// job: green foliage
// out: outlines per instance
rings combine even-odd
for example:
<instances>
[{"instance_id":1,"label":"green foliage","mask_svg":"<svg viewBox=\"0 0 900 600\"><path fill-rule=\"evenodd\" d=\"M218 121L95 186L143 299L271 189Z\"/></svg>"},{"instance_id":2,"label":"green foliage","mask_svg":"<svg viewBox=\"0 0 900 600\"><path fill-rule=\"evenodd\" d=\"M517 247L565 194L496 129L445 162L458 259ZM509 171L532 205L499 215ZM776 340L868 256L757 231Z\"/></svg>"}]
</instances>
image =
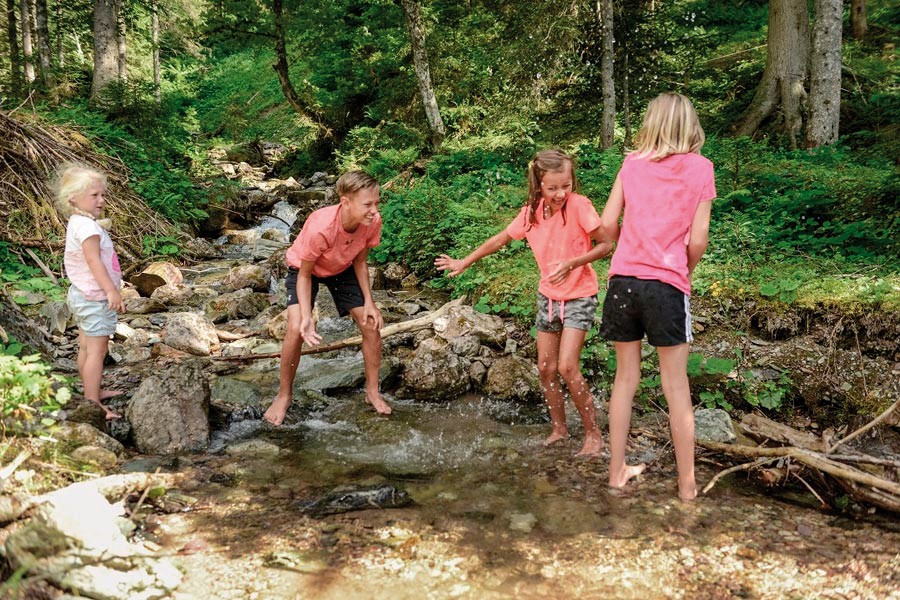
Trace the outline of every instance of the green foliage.
<instances>
[{"instance_id":1,"label":"green foliage","mask_svg":"<svg viewBox=\"0 0 900 600\"><path fill-rule=\"evenodd\" d=\"M158 256L177 256L180 252L177 239L171 236L145 236L142 241L142 252L145 257Z\"/></svg>"},{"instance_id":2,"label":"green foliage","mask_svg":"<svg viewBox=\"0 0 900 600\"><path fill-rule=\"evenodd\" d=\"M14 253L12 245L7 242L0 241L0 283L9 284L12 289L35 293L42 294L53 300L61 300L64 296L64 290L43 273L39 268L28 265L21 261L18 255ZM26 302L24 296L13 295L13 301L20 303Z\"/></svg>"},{"instance_id":3,"label":"green foliage","mask_svg":"<svg viewBox=\"0 0 900 600\"><path fill-rule=\"evenodd\" d=\"M62 385L63 379L59 376L50 374L50 366L40 362L40 356L34 355L19 358L14 356L0 355L0 425L4 431L20 434L39 432L54 424L62 407L67 403L71 396L69 388Z\"/></svg>"}]
</instances>

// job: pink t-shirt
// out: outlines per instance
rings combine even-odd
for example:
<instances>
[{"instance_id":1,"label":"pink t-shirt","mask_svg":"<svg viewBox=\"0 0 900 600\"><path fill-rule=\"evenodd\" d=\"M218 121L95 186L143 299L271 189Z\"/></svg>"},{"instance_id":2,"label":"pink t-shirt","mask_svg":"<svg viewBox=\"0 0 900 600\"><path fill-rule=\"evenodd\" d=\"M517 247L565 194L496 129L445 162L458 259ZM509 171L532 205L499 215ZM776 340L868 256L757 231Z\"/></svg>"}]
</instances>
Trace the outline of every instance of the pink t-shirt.
<instances>
[{"instance_id":1,"label":"pink t-shirt","mask_svg":"<svg viewBox=\"0 0 900 600\"><path fill-rule=\"evenodd\" d=\"M597 275L589 263L573 270L563 282L555 285L549 282L549 276L554 270L556 262L583 255L592 248L590 233L600 226L600 217L589 199L572 192L565 204L565 223L563 219L563 210L559 210L549 219L543 219L543 198L536 211L537 222L529 227L529 207L525 206L505 230L514 239L527 239L540 269L541 277L538 291L549 299L564 301L596 295L598 291Z\"/></svg>"},{"instance_id":2,"label":"pink t-shirt","mask_svg":"<svg viewBox=\"0 0 900 600\"><path fill-rule=\"evenodd\" d=\"M628 155L618 173L623 187L625 208L618 244L610 264L609 275L621 275L669 283L690 296L691 290L687 262L687 245L692 221L699 203L712 200L716 195L713 165L708 159L696 153L673 154L659 161Z\"/></svg>"},{"instance_id":3,"label":"pink t-shirt","mask_svg":"<svg viewBox=\"0 0 900 600\"><path fill-rule=\"evenodd\" d=\"M83 242L92 236L100 236L100 259L115 287L119 290L121 283L121 267L111 239L108 233L91 218L80 215L73 215L68 219L66 234L66 241L64 253L64 264L66 273L71 282L83 295L87 300L96 301L106 301L106 294L96 280L90 270L83 251Z\"/></svg>"},{"instance_id":4,"label":"pink t-shirt","mask_svg":"<svg viewBox=\"0 0 900 600\"><path fill-rule=\"evenodd\" d=\"M354 232L347 232L342 225L340 213L340 203L314 211L306 220L301 231L286 254L286 262L291 266L299 268L303 260L315 262L312 273L318 277L329 277L342 272L348 268L361 251L379 245L382 225L381 217L377 214L371 225L360 224Z\"/></svg>"}]
</instances>

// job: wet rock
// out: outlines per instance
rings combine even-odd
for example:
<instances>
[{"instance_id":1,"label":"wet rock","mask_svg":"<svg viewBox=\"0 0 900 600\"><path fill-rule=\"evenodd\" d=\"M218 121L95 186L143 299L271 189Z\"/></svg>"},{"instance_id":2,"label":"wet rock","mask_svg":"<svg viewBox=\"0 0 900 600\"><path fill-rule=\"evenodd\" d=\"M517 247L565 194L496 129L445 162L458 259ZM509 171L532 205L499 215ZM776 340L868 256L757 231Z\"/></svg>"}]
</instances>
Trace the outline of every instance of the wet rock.
<instances>
[{"instance_id":1,"label":"wet rock","mask_svg":"<svg viewBox=\"0 0 900 600\"><path fill-rule=\"evenodd\" d=\"M386 285L393 287L399 287L400 283L411 271L405 266L398 263L392 263L387 264L384 268L383 273Z\"/></svg>"},{"instance_id":2,"label":"wet rock","mask_svg":"<svg viewBox=\"0 0 900 600\"><path fill-rule=\"evenodd\" d=\"M144 547L127 542L119 525L122 505L113 506L89 484L75 484L47 495L45 502L36 508L27 524L13 532L6 540L7 555L13 567L27 566L29 575L45 579L62 589L76 589L82 596L107 600L152 600L165 597L179 585L183 576L168 558L154 558Z\"/></svg>"},{"instance_id":3,"label":"wet rock","mask_svg":"<svg viewBox=\"0 0 900 600\"><path fill-rule=\"evenodd\" d=\"M539 400L542 394L540 379L536 366L529 360L516 356L503 356L493 362L488 370L485 382L483 386L483 391L492 397L504 400L521 400L526 401Z\"/></svg>"},{"instance_id":4,"label":"wet rock","mask_svg":"<svg viewBox=\"0 0 900 600\"><path fill-rule=\"evenodd\" d=\"M736 436L730 416L726 411L719 409L713 409L701 408L694 411L695 427L695 439L698 441L709 441L725 443L733 442L736 438Z\"/></svg>"},{"instance_id":5,"label":"wet rock","mask_svg":"<svg viewBox=\"0 0 900 600\"><path fill-rule=\"evenodd\" d=\"M472 383L476 386L481 386L485 380L487 373L487 368L482 361L477 361L472 361L469 371L469 376Z\"/></svg>"},{"instance_id":6,"label":"wet rock","mask_svg":"<svg viewBox=\"0 0 900 600\"><path fill-rule=\"evenodd\" d=\"M412 316L421 311L422 307L418 303L414 302L402 302L397 305L397 309L402 312L408 316Z\"/></svg>"},{"instance_id":7,"label":"wet rock","mask_svg":"<svg viewBox=\"0 0 900 600\"><path fill-rule=\"evenodd\" d=\"M442 317L434 321L434 330L439 336L448 341L464 335L475 335L481 342L501 346L506 342L506 332L502 319L496 316L483 314L476 311L470 306L464 305L450 308L446 317Z\"/></svg>"},{"instance_id":8,"label":"wet rock","mask_svg":"<svg viewBox=\"0 0 900 600\"><path fill-rule=\"evenodd\" d=\"M468 389L468 374L470 363L468 359L459 356L451 351L446 343L433 338L424 341L417 347L412 357L407 363L402 375L402 394L421 399L449 399L460 395Z\"/></svg>"},{"instance_id":9,"label":"wet rock","mask_svg":"<svg viewBox=\"0 0 900 600\"><path fill-rule=\"evenodd\" d=\"M103 409L93 402L85 400L71 405L67 405L66 413L68 422L79 424L86 424L99 431L103 431L107 428L107 423Z\"/></svg>"},{"instance_id":10,"label":"wet rock","mask_svg":"<svg viewBox=\"0 0 900 600\"><path fill-rule=\"evenodd\" d=\"M48 330L52 333L56 333L61 334L65 332L71 319L71 313L65 301L53 301L42 306L38 314L45 319Z\"/></svg>"},{"instance_id":11,"label":"wet rock","mask_svg":"<svg viewBox=\"0 0 900 600\"><path fill-rule=\"evenodd\" d=\"M210 390L206 375L200 365L195 362L174 365L144 380L134 395L125 414L132 425L135 443L141 452L151 454L168 454L203 451L207 446L209 441L209 428L208 413Z\"/></svg>"},{"instance_id":12,"label":"wet rock","mask_svg":"<svg viewBox=\"0 0 900 600\"><path fill-rule=\"evenodd\" d=\"M286 309L279 313L266 324L266 328L269 335L276 340L283 340L286 334L288 321L288 313Z\"/></svg>"},{"instance_id":13,"label":"wet rock","mask_svg":"<svg viewBox=\"0 0 900 600\"><path fill-rule=\"evenodd\" d=\"M536 517L530 513L509 513L507 516L510 522L509 528L514 531L517 531L527 533L531 532L537 522Z\"/></svg>"},{"instance_id":14,"label":"wet rock","mask_svg":"<svg viewBox=\"0 0 900 600\"><path fill-rule=\"evenodd\" d=\"M255 291L264 292L268 291L270 275L268 270L264 265L254 264L248 264L235 267L230 270L224 282L228 288L235 291L240 290L245 288L249 288Z\"/></svg>"},{"instance_id":15,"label":"wet rock","mask_svg":"<svg viewBox=\"0 0 900 600\"><path fill-rule=\"evenodd\" d=\"M371 290L384 290L384 275L383 271L380 267L368 266L368 272Z\"/></svg>"},{"instance_id":16,"label":"wet rock","mask_svg":"<svg viewBox=\"0 0 900 600\"><path fill-rule=\"evenodd\" d=\"M195 299L195 293L192 287L182 283L177 284L167 284L160 286L153 291L150 298L165 306L177 306L190 304Z\"/></svg>"},{"instance_id":17,"label":"wet rock","mask_svg":"<svg viewBox=\"0 0 900 600\"><path fill-rule=\"evenodd\" d=\"M420 279L415 273L411 273L403 278L400 283L402 289L413 289L418 288L420 284Z\"/></svg>"},{"instance_id":18,"label":"wet rock","mask_svg":"<svg viewBox=\"0 0 900 600\"><path fill-rule=\"evenodd\" d=\"M189 312L169 314L162 336L163 342L172 348L200 356L208 356L213 348L217 346L219 342L213 323L202 314Z\"/></svg>"},{"instance_id":19,"label":"wet rock","mask_svg":"<svg viewBox=\"0 0 900 600\"><path fill-rule=\"evenodd\" d=\"M281 454L282 450L279 446L259 439L252 439L229 445L225 451L227 455L236 457L245 458L271 460L275 459Z\"/></svg>"},{"instance_id":20,"label":"wet rock","mask_svg":"<svg viewBox=\"0 0 900 600\"><path fill-rule=\"evenodd\" d=\"M379 486L335 491L317 500L299 502L296 507L302 512L311 516L318 517L360 510L398 508L410 505L412 501L407 492L392 485L383 485Z\"/></svg>"},{"instance_id":21,"label":"wet rock","mask_svg":"<svg viewBox=\"0 0 900 600\"><path fill-rule=\"evenodd\" d=\"M461 356L470 357L474 357L478 355L481 346L478 337L474 335L464 335L450 340L450 348L452 352Z\"/></svg>"},{"instance_id":22,"label":"wet rock","mask_svg":"<svg viewBox=\"0 0 900 600\"><path fill-rule=\"evenodd\" d=\"M88 445L105 449L117 455L121 455L124 451L124 446L115 439L93 426L87 423L78 423L66 421L58 424L52 435L57 439L80 445Z\"/></svg>"},{"instance_id":23,"label":"wet rock","mask_svg":"<svg viewBox=\"0 0 900 600\"><path fill-rule=\"evenodd\" d=\"M110 469L116 466L118 461L115 453L104 448L88 445L77 447L71 454L71 458L81 462L94 464L104 469Z\"/></svg>"},{"instance_id":24,"label":"wet rock","mask_svg":"<svg viewBox=\"0 0 900 600\"><path fill-rule=\"evenodd\" d=\"M126 312L132 314L145 314L162 311L165 307L158 301L154 299L145 297L125 299Z\"/></svg>"},{"instance_id":25,"label":"wet rock","mask_svg":"<svg viewBox=\"0 0 900 600\"><path fill-rule=\"evenodd\" d=\"M219 256L220 252L208 240L198 237L181 242L181 247L185 254L199 258L214 258Z\"/></svg>"},{"instance_id":26,"label":"wet rock","mask_svg":"<svg viewBox=\"0 0 900 600\"><path fill-rule=\"evenodd\" d=\"M253 318L270 306L268 294L257 293L249 289L242 289L237 291L221 295L208 301L205 306L205 314L212 323L219 323L230 319L247 318Z\"/></svg>"}]
</instances>

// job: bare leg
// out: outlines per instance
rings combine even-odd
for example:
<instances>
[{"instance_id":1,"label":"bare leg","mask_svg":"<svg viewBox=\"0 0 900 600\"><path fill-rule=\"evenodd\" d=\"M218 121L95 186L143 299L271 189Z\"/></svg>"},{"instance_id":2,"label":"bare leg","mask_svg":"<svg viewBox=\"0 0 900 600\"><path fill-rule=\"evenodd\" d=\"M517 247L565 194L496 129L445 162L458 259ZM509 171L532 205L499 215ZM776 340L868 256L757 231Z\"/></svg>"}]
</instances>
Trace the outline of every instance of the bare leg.
<instances>
[{"instance_id":1,"label":"bare leg","mask_svg":"<svg viewBox=\"0 0 900 600\"><path fill-rule=\"evenodd\" d=\"M585 436L583 446L576 456L597 456L604 446L602 435L596 423L595 409L588 385L582 375L580 368L580 355L587 332L583 330L571 328L564 328L561 335L559 348L558 369L561 376L566 383L570 394L582 420Z\"/></svg>"},{"instance_id":2,"label":"bare leg","mask_svg":"<svg viewBox=\"0 0 900 600\"><path fill-rule=\"evenodd\" d=\"M552 428L551 435L542 442L546 446L568 437L567 425L565 416L564 397L558 367L560 339L561 334L557 332L549 332L537 331L538 369L551 420Z\"/></svg>"},{"instance_id":3,"label":"bare leg","mask_svg":"<svg viewBox=\"0 0 900 600\"><path fill-rule=\"evenodd\" d=\"M609 487L617 489L624 487L630 479L640 474L645 468L644 464L633 466L625 465L625 455L628 435L630 430L632 403L640 381L641 341L615 343L617 365L614 383L609 405L609 432L610 450Z\"/></svg>"},{"instance_id":4,"label":"bare leg","mask_svg":"<svg viewBox=\"0 0 900 600\"><path fill-rule=\"evenodd\" d=\"M300 333L300 305L291 305L287 307L288 317L288 323L287 328L282 346L279 377L279 390L276 397L264 414L264 419L275 426L281 425L292 402L292 391L293 383L300 360L302 344L303 340Z\"/></svg>"},{"instance_id":5,"label":"bare leg","mask_svg":"<svg viewBox=\"0 0 900 600\"><path fill-rule=\"evenodd\" d=\"M95 403L103 409L107 420L122 418L119 414L111 410L101 402L100 391L104 360L107 352L109 340L108 336L87 336L81 331L79 337L80 344L78 358L79 372L83 385L85 398Z\"/></svg>"},{"instance_id":6,"label":"bare leg","mask_svg":"<svg viewBox=\"0 0 900 600\"><path fill-rule=\"evenodd\" d=\"M362 349L364 362L366 383L365 388L366 399L375 409L379 414L388 415L392 412L391 407L382 399L379 389L379 380L382 355L382 342L380 332L373 324L368 324L363 321L364 308L358 307L351 310L350 313L360 330L363 338Z\"/></svg>"},{"instance_id":7,"label":"bare leg","mask_svg":"<svg viewBox=\"0 0 900 600\"><path fill-rule=\"evenodd\" d=\"M670 426L675 450L678 474L678 495L684 501L693 501L697 494L694 470L694 418L686 367L690 349L689 343L676 346L657 348L663 390L669 409Z\"/></svg>"}]
</instances>

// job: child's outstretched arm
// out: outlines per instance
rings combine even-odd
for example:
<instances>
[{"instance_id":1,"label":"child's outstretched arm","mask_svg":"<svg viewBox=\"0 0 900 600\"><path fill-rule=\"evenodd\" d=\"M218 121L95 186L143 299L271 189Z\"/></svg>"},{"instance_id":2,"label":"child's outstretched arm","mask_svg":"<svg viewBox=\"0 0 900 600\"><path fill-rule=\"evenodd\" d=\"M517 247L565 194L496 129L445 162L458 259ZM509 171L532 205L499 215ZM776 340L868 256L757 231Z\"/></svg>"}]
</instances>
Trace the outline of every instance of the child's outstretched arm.
<instances>
[{"instance_id":1,"label":"child's outstretched arm","mask_svg":"<svg viewBox=\"0 0 900 600\"><path fill-rule=\"evenodd\" d=\"M497 251L510 242L513 238L504 230L485 241L479 248L478 248L463 259L454 259L445 254L441 254L435 261L436 268L441 271L446 271L448 276L454 277L459 275L477 261Z\"/></svg>"},{"instance_id":2,"label":"child's outstretched arm","mask_svg":"<svg viewBox=\"0 0 900 600\"><path fill-rule=\"evenodd\" d=\"M82 242L82 250L87 264L92 275L101 289L105 292L109 308L119 313L125 312L124 302L119 291L114 284L101 260L100 247L100 235L93 235Z\"/></svg>"},{"instance_id":3,"label":"child's outstretched arm","mask_svg":"<svg viewBox=\"0 0 900 600\"><path fill-rule=\"evenodd\" d=\"M368 326L371 322L373 329L380 330L383 326L383 318L372 297L369 280L367 260L369 249L365 247L354 259L352 264L364 299L364 323Z\"/></svg>"},{"instance_id":4,"label":"child's outstretched arm","mask_svg":"<svg viewBox=\"0 0 900 600\"><path fill-rule=\"evenodd\" d=\"M712 202L708 201L704 201L699 204L695 212L689 234L689 238L687 246L688 264L688 272L689 278L692 274L694 269L700 261L708 245Z\"/></svg>"}]
</instances>

